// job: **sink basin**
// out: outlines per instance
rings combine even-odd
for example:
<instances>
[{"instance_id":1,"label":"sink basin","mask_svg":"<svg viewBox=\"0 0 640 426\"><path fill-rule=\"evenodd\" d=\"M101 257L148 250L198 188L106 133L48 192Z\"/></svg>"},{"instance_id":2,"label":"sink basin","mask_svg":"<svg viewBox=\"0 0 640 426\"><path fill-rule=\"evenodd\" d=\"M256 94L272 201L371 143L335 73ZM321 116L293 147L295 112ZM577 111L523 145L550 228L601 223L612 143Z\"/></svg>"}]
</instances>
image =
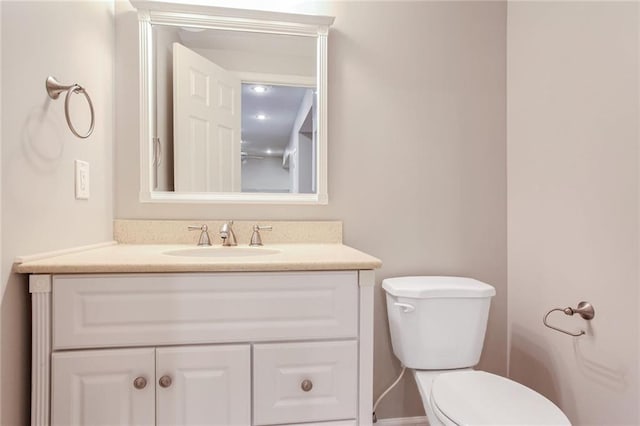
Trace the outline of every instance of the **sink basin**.
<instances>
[{"instance_id":1,"label":"sink basin","mask_svg":"<svg viewBox=\"0 0 640 426\"><path fill-rule=\"evenodd\" d=\"M196 257L211 257L215 258L230 257L244 257L270 255L280 253L280 250L257 247L201 247L168 251L164 252L164 254L173 256Z\"/></svg>"}]
</instances>

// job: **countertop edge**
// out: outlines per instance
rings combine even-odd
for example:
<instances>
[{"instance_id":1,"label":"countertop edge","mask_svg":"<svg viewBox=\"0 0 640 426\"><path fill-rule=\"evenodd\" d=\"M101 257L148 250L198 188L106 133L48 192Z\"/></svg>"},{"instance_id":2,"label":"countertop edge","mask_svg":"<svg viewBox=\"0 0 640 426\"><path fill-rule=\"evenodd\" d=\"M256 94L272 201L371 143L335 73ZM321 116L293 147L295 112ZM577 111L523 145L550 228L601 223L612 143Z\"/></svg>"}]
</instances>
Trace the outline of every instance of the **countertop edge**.
<instances>
[{"instance_id":1,"label":"countertop edge","mask_svg":"<svg viewBox=\"0 0 640 426\"><path fill-rule=\"evenodd\" d=\"M182 265L178 266L168 265L163 265L157 268L146 265L134 265L112 266L106 267L102 265L86 265L70 267L63 266L57 267L48 267L44 266L29 268L15 268L15 272L22 274L103 274L116 273L120 274L133 273L195 273L218 272L251 272L306 271L373 270L381 268L381 263L352 263L343 265L331 264L306 264L301 266L292 264L274 264L273 266L257 265L241 265L205 267L198 265Z\"/></svg>"},{"instance_id":2,"label":"countertop edge","mask_svg":"<svg viewBox=\"0 0 640 426\"><path fill-rule=\"evenodd\" d=\"M50 258L70 254L82 252L95 249L117 245L118 241L112 240L104 242L62 249L28 255L19 255L15 257L14 264L21 264Z\"/></svg>"},{"instance_id":3,"label":"countertop edge","mask_svg":"<svg viewBox=\"0 0 640 426\"><path fill-rule=\"evenodd\" d=\"M13 272L24 274L87 274L110 273L169 273L173 272L186 273L219 272L319 271L336 270L371 270L380 268L382 264L381 260L344 244L289 244L283 249L284 257L271 259L267 258L240 260L233 258L220 258L207 261L196 261L192 259L174 259L170 261L165 257L164 250L174 246L157 245L115 244L105 243L101 245L83 247L55 252L49 252L53 255L47 258L42 255L18 258L34 260L13 263ZM337 254L333 253L337 247L341 251ZM286 250L292 250L292 254L288 255ZM136 255L126 251L140 252Z\"/></svg>"}]
</instances>

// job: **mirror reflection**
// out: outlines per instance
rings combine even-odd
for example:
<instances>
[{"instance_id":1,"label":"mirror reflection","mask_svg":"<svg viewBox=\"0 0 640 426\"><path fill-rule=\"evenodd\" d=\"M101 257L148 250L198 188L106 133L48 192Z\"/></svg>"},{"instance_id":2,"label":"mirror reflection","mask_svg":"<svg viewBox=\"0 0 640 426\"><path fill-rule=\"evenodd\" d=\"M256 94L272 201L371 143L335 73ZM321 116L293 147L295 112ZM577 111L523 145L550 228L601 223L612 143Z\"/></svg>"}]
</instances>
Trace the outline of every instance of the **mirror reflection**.
<instances>
[{"instance_id":1,"label":"mirror reflection","mask_svg":"<svg viewBox=\"0 0 640 426\"><path fill-rule=\"evenodd\" d=\"M156 101L153 173L155 191L198 192L316 193L317 189L317 152L316 39L309 37L160 25L153 25L155 68L154 72Z\"/></svg>"}]
</instances>

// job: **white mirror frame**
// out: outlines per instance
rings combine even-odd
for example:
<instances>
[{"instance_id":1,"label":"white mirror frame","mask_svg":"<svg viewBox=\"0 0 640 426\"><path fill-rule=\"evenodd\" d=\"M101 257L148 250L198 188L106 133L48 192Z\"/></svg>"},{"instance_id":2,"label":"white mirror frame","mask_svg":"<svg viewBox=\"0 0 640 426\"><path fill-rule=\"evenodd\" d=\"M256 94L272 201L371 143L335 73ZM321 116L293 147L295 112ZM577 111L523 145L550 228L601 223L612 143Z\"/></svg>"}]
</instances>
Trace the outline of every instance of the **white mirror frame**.
<instances>
[{"instance_id":1,"label":"white mirror frame","mask_svg":"<svg viewBox=\"0 0 640 426\"><path fill-rule=\"evenodd\" d=\"M140 144L140 201L144 203L215 203L238 204L328 204L327 180L327 41L329 26L334 22L334 17L296 14L170 3L142 0L129 0L138 11L139 28ZM226 30L313 37L317 39L318 150L317 181L317 192L312 194L292 193L244 193L240 192L212 193L153 191L152 186L154 146L152 139L155 133L156 124L153 112L155 108L155 96L154 65L152 27L155 24L184 27L194 27Z\"/></svg>"}]
</instances>

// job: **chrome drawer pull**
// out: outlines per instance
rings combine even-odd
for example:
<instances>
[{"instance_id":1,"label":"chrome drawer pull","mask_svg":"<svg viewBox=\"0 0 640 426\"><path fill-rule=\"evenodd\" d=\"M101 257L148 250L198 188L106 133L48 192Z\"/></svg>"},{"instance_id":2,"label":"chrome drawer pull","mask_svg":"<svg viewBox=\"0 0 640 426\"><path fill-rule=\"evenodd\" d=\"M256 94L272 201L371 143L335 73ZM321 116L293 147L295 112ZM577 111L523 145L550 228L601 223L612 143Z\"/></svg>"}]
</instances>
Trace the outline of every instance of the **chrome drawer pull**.
<instances>
[{"instance_id":1,"label":"chrome drawer pull","mask_svg":"<svg viewBox=\"0 0 640 426\"><path fill-rule=\"evenodd\" d=\"M143 389L145 388L147 384L147 380L143 377L142 378L141 376L134 379L133 384L136 389Z\"/></svg>"},{"instance_id":2,"label":"chrome drawer pull","mask_svg":"<svg viewBox=\"0 0 640 426\"><path fill-rule=\"evenodd\" d=\"M159 379L159 385L164 388L167 388L171 386L172 382L171 376L165 375Z\"/></svg>"},{"instance_id":3,"label":"chrome drawer pull","mask_svg":"<svg viewBox=\"0 0 640 426\"><path fill-rule=\"evenodd\" d=\"M301 383L301 388L304 392L308 392L313 388L313 384L310 380L306 379Z\"/></svg>"}]
</instances>

